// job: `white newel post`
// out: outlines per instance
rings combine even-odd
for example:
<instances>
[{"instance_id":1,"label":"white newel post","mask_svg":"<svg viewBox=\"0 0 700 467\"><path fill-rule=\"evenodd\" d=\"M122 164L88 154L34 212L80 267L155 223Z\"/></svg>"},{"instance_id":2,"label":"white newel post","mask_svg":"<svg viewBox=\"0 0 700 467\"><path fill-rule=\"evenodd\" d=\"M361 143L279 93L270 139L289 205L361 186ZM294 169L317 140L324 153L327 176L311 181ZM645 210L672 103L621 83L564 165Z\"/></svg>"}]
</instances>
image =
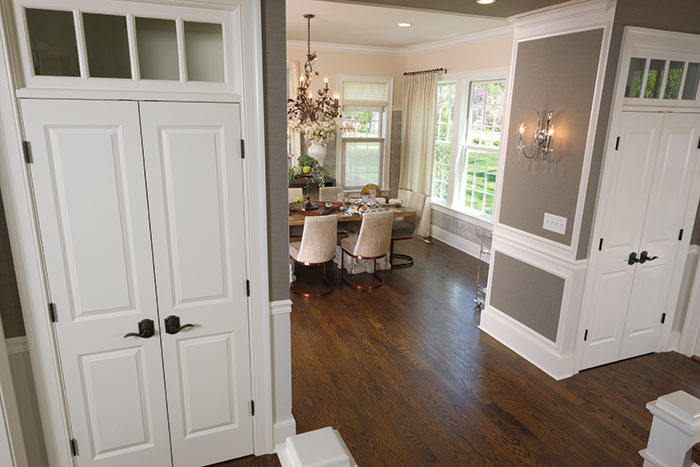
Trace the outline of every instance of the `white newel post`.
<instances>
[{"instance_id":1,"label":"white newel post","mask_svg":"<svg viewBox=\"0 0 700 467\"><path fill-rule=\"evenodd\" d=\"M683 391L677 391L660 397L655 401L650 402L645 406L654 415L647 448L639 452L645 460L643 466L648 467L684 467L696 465L690 459L692 446L700 441L700 400Z\"/></svg>"}]
</instances>

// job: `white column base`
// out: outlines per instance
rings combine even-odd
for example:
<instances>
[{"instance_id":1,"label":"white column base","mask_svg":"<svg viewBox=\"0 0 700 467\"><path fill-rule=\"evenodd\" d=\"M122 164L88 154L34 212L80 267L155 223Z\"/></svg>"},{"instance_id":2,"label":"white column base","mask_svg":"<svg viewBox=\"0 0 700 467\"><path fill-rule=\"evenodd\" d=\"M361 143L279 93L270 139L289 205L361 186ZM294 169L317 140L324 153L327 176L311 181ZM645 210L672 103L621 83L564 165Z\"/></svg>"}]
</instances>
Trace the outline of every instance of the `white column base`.
<instances>
[{"instance_id":1,"label":"white column base","mask_svg":"<svg viewBox=\"0 0 700 467\"><path fill-rule=\"evenodd\" d=\"M321 429L289 437L284 443L277 446L276 451L282 467L310 467L314 466L333 467L358 467L338 432L330 427L326 427Z\"/></svg>"}]
</instances>

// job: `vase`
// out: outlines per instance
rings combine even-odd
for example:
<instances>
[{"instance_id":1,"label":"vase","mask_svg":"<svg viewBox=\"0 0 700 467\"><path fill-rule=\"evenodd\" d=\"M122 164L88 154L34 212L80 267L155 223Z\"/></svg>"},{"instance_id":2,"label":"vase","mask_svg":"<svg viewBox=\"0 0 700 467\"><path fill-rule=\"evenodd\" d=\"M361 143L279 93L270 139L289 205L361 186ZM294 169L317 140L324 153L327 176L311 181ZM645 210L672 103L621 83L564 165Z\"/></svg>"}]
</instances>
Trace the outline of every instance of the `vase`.
<instances>
[{"instance_id":1,"label":"vase","mask_svg":"<svg viewBox=\"0 0 700 467\"><path fill-rule=\"evenodd\" d=\"M307 149L308 155L312 157L317 160L320 166L323 167L324 165L326 153L326 147L324 143L315 141L311 141Z\"/></svg>"}]
</instances>

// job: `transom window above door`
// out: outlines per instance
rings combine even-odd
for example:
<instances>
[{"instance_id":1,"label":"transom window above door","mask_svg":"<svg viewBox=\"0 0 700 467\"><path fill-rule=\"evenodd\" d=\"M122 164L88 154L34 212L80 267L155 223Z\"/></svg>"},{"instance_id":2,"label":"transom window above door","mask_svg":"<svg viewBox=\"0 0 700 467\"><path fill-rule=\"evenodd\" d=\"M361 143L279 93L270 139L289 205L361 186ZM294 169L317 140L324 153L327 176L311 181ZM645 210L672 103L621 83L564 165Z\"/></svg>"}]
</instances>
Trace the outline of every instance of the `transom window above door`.
<instances>
[{"instance_id":1,"label":"transom window above door","mask_svg":"<svg viewBox=\"0 0 700 467\"><path fill-rule=\"evenodd\" d=\"M445 80L438 84L436 134L433 173L432 197L435 203L474 216L489 219L492 214L495 201L496 183L505 98L505 78L482 80L465 76L454 80Z\"/></svg>"},{"instance_id":2,"label":"transom window above door","mask_svg":"<svg viewBox=\"0 0 700 467\"><path fill-rule=\"evenodd\" d=\"M632 57L630 61L625 89L625 98L652 99L667 101L695 101L698 97L698 89L700 82L700 63L691 61L670 60L653 58Z\"/></svg>"}]
</instances>

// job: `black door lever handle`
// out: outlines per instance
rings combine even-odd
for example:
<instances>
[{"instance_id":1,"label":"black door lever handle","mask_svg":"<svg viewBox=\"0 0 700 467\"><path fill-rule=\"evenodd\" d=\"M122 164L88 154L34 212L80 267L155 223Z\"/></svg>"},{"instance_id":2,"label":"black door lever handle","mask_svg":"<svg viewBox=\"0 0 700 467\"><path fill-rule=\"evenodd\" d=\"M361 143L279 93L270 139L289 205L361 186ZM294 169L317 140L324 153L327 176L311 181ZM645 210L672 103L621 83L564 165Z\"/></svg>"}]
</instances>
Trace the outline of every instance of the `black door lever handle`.
<instances>
[{"instance_id":1,"label":"black door lever handle","mask_svg":"<svg viewBox=\"0 0 700 467\"><path fill-rule=\"evenodd\" d=\"M642 251L642 252L638 261L642 264L646 263L648 261L650 262L655 260L659 258L658 256L649 257L647 251Z\"/></svg>"},{"instance_id":2,"label":"black door lever handle","mask_svg":"<svg viewBox=\"0 0 700 467\"><path fill-rule=\"evenodd\" d=\"M166 333L171 334L176 334L182 330L186 328L192 328L195 326L189 323L182 325L180 324L180 320L179 316L173 315L169 315L171 316L166 317L164 321L165 323Z\"/></svg>"},{"instance_id":3,"label":"black door lever handle","mask_svg":"<svg viewBox=\"0 0 700 467\"><path fill-rule=\"evenodd\" d=\"M124 335L124 338L131 337L135 337L148 338L152 337L155 333L154 325L154 321L150 319L144 319L138 322L138 328L139 332L137 333L131 332Z\"/></svg>"},{"instance_id":4,"label":"black door lever handle","mask_svg":"<svg viewBox=\"0 0 700 467\"><path fill-rule=\"evenodd\" d=\"M640 262L640 259L637 258L637 256L636 252L631 252L628 257L627 262L629 265L633 265L638 262Z\"/></svg>"}]
</instances>

